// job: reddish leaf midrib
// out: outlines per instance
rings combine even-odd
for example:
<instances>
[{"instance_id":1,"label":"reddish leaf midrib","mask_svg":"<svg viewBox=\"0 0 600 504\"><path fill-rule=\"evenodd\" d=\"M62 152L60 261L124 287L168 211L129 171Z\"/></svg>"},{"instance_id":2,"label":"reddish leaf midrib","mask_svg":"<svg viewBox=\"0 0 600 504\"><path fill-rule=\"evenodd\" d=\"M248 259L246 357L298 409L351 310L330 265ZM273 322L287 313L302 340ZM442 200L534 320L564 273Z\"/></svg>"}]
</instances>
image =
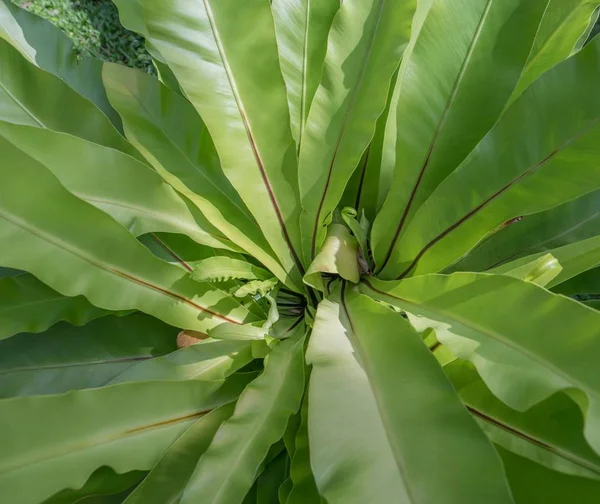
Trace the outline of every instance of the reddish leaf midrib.
<instances>
[{"instance_id":1,"label":"reddish leaf midrib","mask_svg":"<svg viewBox=\"0 0 600 504\"><path fill-rule=\"evenodd\" d=\"M249 124L245 110L238 93L236 85L228 65L220 37L215 25L213 12L207 0L203 0L204 6L207 16L214 38L217 49L235 101L241 118L262 179L268 193L269 198L273 207L285 241L292 256L294 263L303 276L305 271L291 239L278 202L269 179Z\"/></svg>"},{"instance_id":2,"label":"reddish leaf midrib","mask_svg":"<svg viewBox=\"0 0 600 504\"><path fill-rule=\"evenodd\" d=\"M331 181L333 169L346 128L350 114L357 100L358 91L361 86L366 70L367 64L371 57L374 43L378 30L384 7L387 0L381 0L376 23L369 42L369 48L366 55L364 63L362 66L357 85L354 87L352 99L350 104L346 111L343 121L341 130L335 146L329 166L325 185L320 199L315 218L311 242L311 259L315 257L316 253L316 244L319 226L320 224L321 214Z\"/></svg>"},{"instance_id":3,"label":"reddish leaf midrib","mask_svg":"<svg viewBox=\"0 0 600 504\"><path fill-rule=\"evenodd\" d=\"M482 31L491 7L493 0L488 0L468 49L465 59L462 64L454 84L432 138L424 161L416 181L411 191L410 196L403 213L400 221L394 233L392 240L382 263L378 268L378 272L382 270L388 263L400 234L406 222L409 213L421 183L428 168L440 135L445 124L451 108L458 93L458 89L462 81Z\"/></svg>"},{"instance_id":4,"label":"reddish leaf midrib","mask_svg":"<svg viewBox=\"0 0 600 504\"><path fill-rule=\"evenodd\" d=\"M414 268L425 253L438 242L471 218L505 192L524 178L533 173L545 165L559 153L590 130L600 122L600 116L592 121L584 128L557 147L545 157L524 171L498 190L485 200L454 223L425 245L406 269L396 277L396 281L402 279Z\"/></svg>"}]
</instances>

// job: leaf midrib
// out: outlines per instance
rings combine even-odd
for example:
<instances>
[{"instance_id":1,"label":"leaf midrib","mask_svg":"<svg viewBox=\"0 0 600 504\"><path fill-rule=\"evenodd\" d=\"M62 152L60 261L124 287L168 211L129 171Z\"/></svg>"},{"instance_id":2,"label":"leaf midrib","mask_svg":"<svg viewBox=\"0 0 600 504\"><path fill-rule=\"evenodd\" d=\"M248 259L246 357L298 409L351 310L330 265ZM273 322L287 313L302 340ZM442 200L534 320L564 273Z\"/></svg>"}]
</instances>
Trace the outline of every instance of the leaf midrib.
<instances>
[{"instance_id":1,"label":"leaf midrib","mask_svg":"<svg viewBox=\"0 0 600 504\"><path fill-rule=\"evenodd\" d=\"M63 296L59 294L53 297L48 297L43 299L31 300L30 299L22 300L17 305L11 304L0 306L0 316L4 316L8 313L15 312L22 310L27 310L29 307L42 305L46 303L53 304L51 303L66 301L72 301L77 297L73 297Z\"/></svg>"},{"instance_id":2,"label":"leaf midrib","mask_svg":"<svg viewBox=\"0 0 600 504\"><path fill-rule=\"evenodd\" d=\"M155 292L178 300L200 311L211 315L226 321L239 325L241 323L223 315L215 312L181 295L143 280L102 262L95 259L83 250L75 249L59 239L55 239L49 236L43 231L32 226L18 217L7 214L0 209L0 216L12 224L37 237L87 262L93 266L122 279L129 280L139 285Z\"/></svg>"},{"instance_id":3,"label":"leaf midrib","mask_svg":"<svg viewBox=\"0 0 600 504\"><path fill-rule=\"evenodd\" d=\"M405 270L396 277L396 281L402 279L415 268L420 260L427 251L437 243L463 224L503 194L528 176L542 168L556 156L600 123L600 115L588 124L553 150L541 160L527 168L511 180L474 208L465 214L453 224L448 227L424 246Z\"/></svg>"},{"instance_id":4,"label":"leaf midrib","mask_svg":"<svg viewBox=\"0 0 600 504\"><path fill-rule=\"evenodd\" d=\"M200 169L197 165L166 131L162 125L162 121L158 120L160 117L157 118L153 112L147 108L144 102L134 93L127 87L129 94L147 114L151 119L153 124L157 126L163 137L175 148L189 164L201 177L219 192L245 216L248 217L247 212L239 206L239 203L232 198L229 194ZM210 201L207 198L202 198L206 201ZM177 177L168 170L172 176ZM158 163L163 164L157 159ZM186 187L188 186L181 181Z\"/></svg>"},{"instance_id":5,"label":"leaf midrib","mask_svg":"<svg viewBox=\"0 0 600 504\"><path fill-rule=\"evenodd\" d=\"M384 432L387 439L400 476L404 484L404 488L411 503L416 503L410 479L406 473L405 462L400 454L393 447L395 443L390 439L389 434L390 430L389 422L386 415L381 411L379 402L377 399L377 391L371 385L368 370L369 366L368 361L365 357L365 353L359 339L355 336L351 344L355 345L361 357L360 365L365 368L365 372L367 375L367 382L370 390L373 395L379 416L382 424L384 428ZM350 326L350 332L354 335L356 335L355 324L354 324L346 303L345 295L346 287L346 281L343 279L340 297L340 302Z\"/></svg>"},{"instance_id":6,"label":"leaf midrib","mask_svg":"<svg viewBox=\"0 0 600 504\"><path fill-rule=\"evenodd\" d=\"M246 112L240 96L238 88L228 61L225 56L225 52L221 38L216 26L212 9L210 6L210 0L202 0L220 58L226 75L243 124L261 176L281 229L283 237L294 263L302 275L304 275L304 268L290 238L280 207L272 187L253 134L248 121Z\"/></svg>"},{"instance_id":7,"label":"leaf midrib","mask_svg":"<svg viewBox=\"0 0 600 504\"><path fill-rule=\"evenodd\" d=\"M0 478L17 471L29 465L42 463L52 459L58 459L64 456L69 456L75 453L95 449L100 446L114 442L120 439L141 434L143 435L149 431L173 426L174 424L199 418L210 412L212 410L200 410L191 414L131 429L114 433L95 442L88 438L88 442L72 446L66 447L61 450L57 450L42 457L22 462L14 466L6 468L0 468Z\"/></svg>"},{"instance_id":8,"label":"leaf midrib","mask_svg":"<svg viewBox=\"0 0 600 504\"><path fill-rule=\"evenodd\" d=\"M380 272L387 264L391 256L403 227L405 223L425 173L431 162L438 140L445 125L451 109L458 94L459 89L468 68L492 6L493 0L487 0L487 2L464 60L455 80L449 97L435 130L424 161L405 208L400 221L395 231L390 245L384 258L383 264L377 268Z\"/></svg>"},{"instance_id":9,"label":"leaf midrib","mask_svg":"<svg viewBox=\"0 0 600 504\"><path fill-rule=\"evenodd\" d=\"M340 132L332 156L329 166L325 185L317 210L311 240L311 255L313 259L316 254L316 243L322 209L328 193L334 166L336 161L340 146L342 142L350 116L357 101L359 92L362 86L368 64L372 56L374 43L379 30L380 23L385 5L387 4L387 0L380 0L376 23L370 36L369 44L367 52L362 64L360 74L357 83L353 89L351 101L346 111Z\"/></svg>"},{"instance_id":10,"label":"leaf midrib","mask_svg":"<svg viewBox=\"0 0 600 504\"><path fill-rule=\"evenodd\" d=\"M504 258L493 265L486 268L486 271L490 270L504 264L517 256L525 257L526 256L540 253L531 250L534 248L542 247L548 243L558 239L578 229L597 217L600 216L600 210L590 216L558 234L550 237L539 243L527 248L514 253L509 256ZM531 254L527 253L531 251Z\"/></svg>"},{"instance_id":11,"label":"leaf midrib","mask_svg":"<svg viewBox=\"0 0 600 504\"><path fill-rule=\"evenodd\" d=\"M135 205L121 200L117 200L106 197L100 197L83 193L78 191L73 191L73 194L80 198L93 204L96 203L100 205L112 206L126 209L134 211L140 214L146 215L157 221L162 222L170 226L183 230L187 230L187 234L194 236L202 235L211 236L208 232L203 232L201 228L194 226L190 223L170 215L170 213L158 213L149 208ZM225 238L217 236L217 238Z\"/></svg>"},{"instance_id":12,"label":"leaf midrib","mask_svg":"<svg viewBox=\"0 0 600 504\"><path fill-rule=\"evenodd\" d=\"M532 445L544 450L573 464L600 475L600 466L592 463L587 460L582 458L574 453L541 440L525 432L486 413L472 406L466 400L465 405L472 414L483 421L519 438Z\"/></svg>"},{"instance_id":13,"label":"leaf midrib","mask_svg":"<svg viewBox=\"0 0 600 504\"><path fill-rule=\"evenodd\" d=\"M573 10L564 18L562 22L558 24L547 38L544 44L542 44L532 58L527 61L524 71L522 72L522 76L525 75L530 68L540 56L544 53L547 48L565 26L570 23L572 18L578 13L578 9L589 4L582 4L578 7ZM578 41L576 41L571 51L576 47Z\"/></svg>"},{"instance_id":14,"label":"leaf midrib","mask_svg":"<svg viewBox=\"0 0 600 504\"><path fill-rule=\"evenodd\" d=\"M253 435L246 437L240 449L238 449L236 444L237 455L227 471L226 476L222 479L214 498L212 502L218 502L226 487L228 482L236 471L236 469L243 460L245 454L250 448L257 437L264 432L262 429L269 419L284 390L286 389L287 377L291 371L293 357L294 359L293 349L291 349L288 355L288 360L283 378L280 382L280 385L273 399L270 403L266 412L263 409L263 414L258 427L253 430Z\"/></svg>"},{"instance_id":15,"label":"leaf midrib","mask_svg":"<svg viewBox=\"0 0 600 504\"><path fill-rule=\"evenodd\" d=\"M47 126L40 120L9 90L0 79L0 86L5 92L17 105L20 108L41 128L47 129Z\"/></svg>"},{"instance_id":16,"label":"leaf midrib","mask_svg":"<svg viewBox=\"0 0 600 504\"><path fill-rule=\"evenodd\" d=\"M436 314L440 314L447 319L449 319L469 329L501 344L517 352L526 356L544 368L548 369L567 382L572 384L590 396L600 400L600 394L594 391L594 389L583 384L577 379L559 369L553 364L531 352L531 351L508 340L495 331L491 331L483 328L473 322L464 320L463 318L454 314L450 314L442 308L438 307L429 307L424 303L417 303L387 292L379 290L375 287L366 279L361 282L374 292L379 294L396 300L409 306L418 308L420 307ZM495 275L484 274L480 274L490 277Z\"/></svg>"},{"instance_id":17,"label":"leaf midrib","mask_svg":"<svg viewBox=\"0 0 600 504\"><path fill-rule=\"evenodd\" d=\"M141 356L124 357L114 358L109 358L102 360L97 360L74 362L52 364L15 368L0 370L0 375L15 373L37 371L43 371L47 370L68 368L75 367L91 366L109 364L144 361L158 357L159 356L147 355Z\"/></svg>"}]
</instances>

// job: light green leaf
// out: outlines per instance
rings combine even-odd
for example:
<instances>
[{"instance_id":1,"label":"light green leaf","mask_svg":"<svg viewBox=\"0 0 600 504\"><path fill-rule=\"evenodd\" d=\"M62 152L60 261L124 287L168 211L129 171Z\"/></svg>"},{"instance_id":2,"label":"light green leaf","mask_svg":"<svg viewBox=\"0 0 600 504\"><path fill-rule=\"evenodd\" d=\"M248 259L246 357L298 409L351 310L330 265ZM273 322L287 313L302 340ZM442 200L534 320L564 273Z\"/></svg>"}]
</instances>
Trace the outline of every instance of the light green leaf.
<instances>
[{"instance_id":1,"label":"light green leaf","mask_svg":"<svg viewBox=\"0 0 600 504\"><path fill-rule=\"evenodd\" d=\"M0 0L0 38L4 39L19 51L23 57L40 68L61 78L73 89L96 105L118 129L122 126L119 116L109 104L102 83L101 74L102 62L98 60L84 56L79 58L74 51L72 42L65 33L50 22L13 4L10 0Z\"/></svg>"},{"instance_id":2,"label":"light green leaf","mask_svg":"<svg viewBox=\"0 0 600 504\"><path fill-rule=\"evenodd\" d=\"M559 261L550 253L541 255L537 258L526 261L512 267L508 265L504 268L502 273L512 277L517 278L534 283L541 286L545 286L552 282L561 272L563 268ZM501 273L495 269L490 273Z\"/></svg>"},{"instance_id":3,"label":"light green leaf","mask_svg":"<svg viewBox=\"0 0 600 504\"><path fill-rule=\"evenodd\" d=\"M165 380L218 380L226 378L254 359L249 342L231 341L216 341L209 339L205 339L196 344L182 348L172 353L140 362L124 369L106 384L113 384L134 381Z\"/></svg>"},{"instance_id":4,"label":"light green leaf","mask_svg":"<svg viewBox=\"0 0 600 504\"><path fill-rule=\"evenodd\" d=\"M351 290L337 292L319 305L306 359L313 366L310 379L308 423L311 463L318 489L328 503L400 502L405 503L465 502L508 503L512 500L504 479L500 462L490 443L464 408L442 370L417 333L401 315Z\"/></svg>"},{"instance_id":5,"label":"light green leaf","mask_svg":"<svg viewBox=\"0 0 600 504\"><path fill-rule=\"evenodd\" d=\"M275 288L278 283L277 279L275 277L265 280L257 280L251 281L245 284L240 287L235 291L234 296L238 298L243 298L247 296L251 296L258 295L262 297L266 296L267 294Z\"/></svg>"},{"instance_id":6,"label":"light green leaf","mask_svg":"<svg viewBox=\"0 0 600 504\"><path fill-rule=\"evenodd\" d=\"M191 201L215 227L249 253L261 261L282 280L286 280L286 274L276 260L270 247L240 197L222 172L220 162L210 135L196 111L188 101L143 72L113 64L104 64L103 76L110 101L123 117L125 130L129 139L142 153L163 178Z\"/></svg>"},{"instance_id":7,"label":"light green leaf","mask_svg":"<svg viewBox=\"0 0 600 504\"><path fill-rule=\"evenodd\" d=\"M327 45L327 37L334 17L340 6L340 0L322 0L315 2L308 0L275 0L271 2L281 68L287 90L292 132L299 148L302 142L302 137L311 103L320 81Z\"/></svg>"},{"instance_id":8,"label":"light green leaf","mask_svg":"<svg viewBox=\"0 0 600 504\"><path fill-rule=\"evenodd\" d=\"M220 325L209 331L209 337L219 340L243 341L260 340L264 340L265 336L268 332L268 329L264 327L262 323L238 325L225 323Z\"/></svg>"},{"instance_id":9,"label":"light green leaf","mask_svg":"<svg viewBox=\"0 0 600 504\"><path fill-rule=\"evenodd\" d=\"M10 248L0 247L0 264L29 271L46 284L66 296L84 295L95 306L110 310L140 309L178 327L202 331L226 321L241 323L255 318L233 298L209 285L196 282L187 276L186 272L155 257L119 224L99 210L68 193L50 172L0 138L5 176L0 188L0 242L14 244Z\"/></svg>"},{"instance_id":10,"label":"light green leaf","mask_svg":"<svg viewBox=\"0 0 600 504\"><path fill-rule=\"evenodd\" d=\"M299 214L295 145L291 131L285 85L280 70L272 15L269 3L262 0L248 0L241 3L236 0L168 0L161 2L140 0L148 39L166 60L187 97L201 115L215 143L224 173L251 212L293 283L300 287L303 270L299 255L300 235L297 223ZM243 44L239 43L239 33L253 34Z\"/></svg>"},{"instance_id":11,"label":"light green leaf","mask_svg":"<svg viewBox=\"0 0 600 504\"><path fill-rule=\"evenodd\" d=\"M552 288L588 270L600 265L600 235L579 242L575 242L556 249L549 251L559 262L562 268L561 272L546 286ZM507 271L523 267L522 265L538 259L546 255L543 252L515 260L493 269L489 272L503 274Z\"/></svg>"},{"instance_id":12,"label":"light green leaf","mask_svg":"<svg viewBox=\"0 0 600 504\"><path fill-rule=\"evenodd\" d=\"M202 417L178 438L169 448L144 480L122 504L157 504L178 503L192 475L200 457L208 447L222 423L230 417L234 409L235 404L231 403L216 409Z\"/></svg>"},{"instance_id":13,"label":"light green leaf","mask_svg":"<svg viewBox=\"0 0 600 504\"><path fill-rule=\"evenodd\" d=\"M151 232L166 232L186 234L197 242L205 245L223 248L234 247L199 211L183 199L148 166L118 151L65 134L52 131L0 122L0 135L49 169L70 192L107 213L124 226L135 236Z\"/></svg>"},{"instance_id":14,"label":"light green leaf","mask_svg":"<svg viewBox=\"0 0 600 504\"><path fill-rule=\"evenodd\" d=\"M316 256L325 238L327 222L342 196L347 183L374 135L377 119L385 109L392 76L398 67L409 37L411 20L416 4L416 0L345 0L335 17L329 35L322 76L311 106L299 155L299 183L303 212L301 221L304 261L309 264Z\"/></svg>"},{"instance_id":15,"label":"light green leaf","mask_svg":"<svg viewBox=\"0 0 600 504\"><path fill-rule=\"evenodd\" d=\"M321 275L322 273L338 275L342 278L357 284L360 279L360 275L358 263L358 242L350 233L348 229L342 224L332 223L328 228L328 232L327 237L321 249L310 266L304 278L305 283L323 292L327 289Z\"/></svg>"},{"instance_id":16,"label":"light green leaf","mask_svg":"<svg viewBox=\"0 0 600 504\"><path fill-rule=\"evenodd\" d=\"M246 261L222 256L220 257L211 257L203 260L195 266L192 276L195 280L203 281L216 282L233 279L256 280L267 280L272 276L269 272Z\"/></svg>"},{"instance_id":17,"label":"light green leaf","mask_svg":"<svg viewBox=\"0 0 600 504\"><path fill-rule=\"evenodd\" d=\"M363 259L369 257L369 252L367 236L368 232L368 228L364 229L360 222L356 218L358 214L354 208L346 207L341 212L341 217L352 233L358 242ZM366 220L365 215L363 210L361 216L361 221Z\"/></svg>"},{"instance_id":18,"label":"light green leaf","mask_svg":"<svg viewBox=\"0 0 600 504\"><path fill-rule=\"evenodd\" d=\"M209 447L200 460L181 500L181 504L187 504L201 501L213 504L230 504L234 502L241 502L252 485L258 470L270 447L281 438L285 430L288 418L298 410L304 388L303 369L304 364L302 355L304 339L298 332L295 337L283 341L276 346L266 359L264 373L247 387L238 400L233 416L222 425Z\"/></svg>"},{"instance_id":19,"label":"light green leaf","mask_svg":"<svg viewBox=\"0 0 600 504\"><path fill-rule=\"evenodd\" d=\"M589 402L586 413L585 437L596 452L600 453L600 381L595 360L589 357L600 353L600 313L562 296L553 294L533 284L507 276L469 273L456 273L452 275L424 275L397 282L384 282L373 279L361 284L361 289L373 297L417 315L443 323L447 328L446 332L437 334L441 343L448 346L457 357L472 361L482 378L493 393L512 408L523 411L560 390L575 388L584 392ZM569 337L565 338L565 327L569 328Z\"/></svg>"},{"instance_id":20,"label":"light green leaf","mask_svg":"<svg viewBox=\"0 0 600 504\"><path fill-rule=\"evenodd\" d=\"M37 333L44 331L59 321L67 321L74 325L81 326L96 318L104 316L110 313L90 304L83 296L71 297L66 297L51 289L31 275L25 274L21 274L0 279L0 340L22 332Z\"/></svg>"},{"instance_id":21,"label":"light green leaf","mask_svg":"<svg viewBox=\"0 0 600 504\"><path fill-rule=\"evenodd\" d=\"M222 382L152 382L124 384L51 396L18 398L0 401L0 442L3 448L0 454L0 492L11 497L11 504L35 504L64 488L80 488L97 467L107 465L119 473L132 470L148 470L156 464L168 446L199 418L211 410L234 400L244 385L244 380L237 379L220 386Z\"/></svg>"},{"instance_id":22,"label":"light green leaf","mask_svg":"<svg viewBox=\"0 0 600 504\"><path fill-rule=\"evenodd\" d=\"M414 215L435 189L466 157L498 119L519 79L549 0L502 0L436 0L431 6L410 51L403 62L397 82L397 102L391 112L396 115L396 162L392 184L383 207L374 222L372 236L375 263L388 279L403 271L397 264L406 247L403 238Z\"/></svg>"},{"instance_id":23,"label":"light green leaf","mask_svg":"<svg viewBox=\"0 0 600 504\"><path fill-rule=\"evenodd\" d=\"M600 233L600 191L597 190L568 202L540 213L516 217L503 223L477 247L455 265L447 270L451 271L482 271L490 269L517 258L551 250L578 241L584 240Z\"/></svg>"},{"instance_id":24,"label":"light green leaf","mask_svg":"<svg viewBox=\"0 0 600 504\"><path fill-rule=\"evenodd\" d=\"M452 265L492 231L520 216L543 211L597 190L600 186L597 137L600 130L600 98L595 91L600 80L600 38L589 43L585 49L544 74L517 99L457 170L450 174L421 207L403 234L401 246L385 271L385 279L438 271ZM464 196L464 189L468 187L468 197Z\"/></svg>"},{"instance_id":25,"label":"light green leaf","mask_svg":"<svg viewBox=\"0 0 600 504\"><path fill-rule=\"evenodd\" d=\"M559 393L524 412L518 412L509 408L496 398L485 385L471 366L463 362L456 361L444 368L466 406L482 428L494 443L556 471L577 476L595 479L600 479L600 456L594 453L583 437L583 416L577 405L565 394Z\"/></svg>"},{"instance_id":26,"label":"light green leaf","mask_svg":"<svg viewBox=\"0 0 600 504\"><path fill-rule=\"evenodd\" d=\"M143 159L133 146L127 142L114 127L105 115L90 102L72 89L58 77L39 69L21 56L17 50L4 40L0 40L0 58L2 62L2 71L0 75L0 120L25 125L65 132L121 151L138 158Z\"/></svg>"},{"instance_id":27,"label":"light green leaf","mask_svg":"<svg viewBox=\"0 0 600 504\"><path fill-rule=\"evenodd\" d=\"M70 390L99 387L106 384L128 370L133 370L140 364L177 350L176 343L177 330L147 315L135 314L122 317L109 316L93 321L82 327L75 327L61 322L42 334L23 333L0 342L0 397L65 393Z\"/></svg>"},{"instance_id":28,"label":"light green leaf","mask_svg":"<svg viewBox=\"0 0 600 504\"><path fill-rule=\"evenodd\" d=\"M510 104L530 85L543 73L570 56L582 46L589 33L589 27L595 11L600 4L599 0L550 0L548 6L541 23L530 54L520 79L510 100Z\"/></svg>"}]
</instances>

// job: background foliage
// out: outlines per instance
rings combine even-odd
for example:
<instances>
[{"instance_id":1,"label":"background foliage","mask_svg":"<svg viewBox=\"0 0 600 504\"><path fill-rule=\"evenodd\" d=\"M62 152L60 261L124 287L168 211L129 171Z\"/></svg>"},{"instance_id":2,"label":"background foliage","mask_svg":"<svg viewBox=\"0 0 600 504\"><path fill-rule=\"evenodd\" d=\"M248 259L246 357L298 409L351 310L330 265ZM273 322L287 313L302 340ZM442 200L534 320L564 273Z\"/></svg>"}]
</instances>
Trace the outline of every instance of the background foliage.
<instances>
[{"instance_id":1,"label":"background foliage","mask_svg":"<svg viewBox=\"0 0 600 504\"><path fill-rule=\"evenodd\" d=\"M73 41L74 47L78 54L86 54L107 61L115 62L142 69L150 73L154 73L151 59L144 46L144 38L126 29L119 23L117 7L109 0L14 0L16 4L50 21L64 31Z\"/></svg>"}]
</instances>

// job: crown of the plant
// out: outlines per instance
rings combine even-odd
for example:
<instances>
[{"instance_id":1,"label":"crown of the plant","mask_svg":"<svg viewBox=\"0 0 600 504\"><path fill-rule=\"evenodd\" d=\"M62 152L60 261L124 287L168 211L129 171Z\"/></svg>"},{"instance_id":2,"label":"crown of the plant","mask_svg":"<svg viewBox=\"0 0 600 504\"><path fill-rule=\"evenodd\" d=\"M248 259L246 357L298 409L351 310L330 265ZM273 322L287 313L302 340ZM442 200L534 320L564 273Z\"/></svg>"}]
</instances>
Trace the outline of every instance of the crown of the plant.
<instances>
[{"instance_id":1,"label":"crown of the plant","mask_svg":"<svg viewBox=\"0 0 600 504\"><path fill-rule=\"evenodd\" d=\"M66 34L7 0L0 0L0 496L1 504L321 504L551 504L600 502L600 113L600 38L590 38L600 0L115 0L124 26L144 37L157 75L75 54Z\"/></svg>"}]
</instances>

